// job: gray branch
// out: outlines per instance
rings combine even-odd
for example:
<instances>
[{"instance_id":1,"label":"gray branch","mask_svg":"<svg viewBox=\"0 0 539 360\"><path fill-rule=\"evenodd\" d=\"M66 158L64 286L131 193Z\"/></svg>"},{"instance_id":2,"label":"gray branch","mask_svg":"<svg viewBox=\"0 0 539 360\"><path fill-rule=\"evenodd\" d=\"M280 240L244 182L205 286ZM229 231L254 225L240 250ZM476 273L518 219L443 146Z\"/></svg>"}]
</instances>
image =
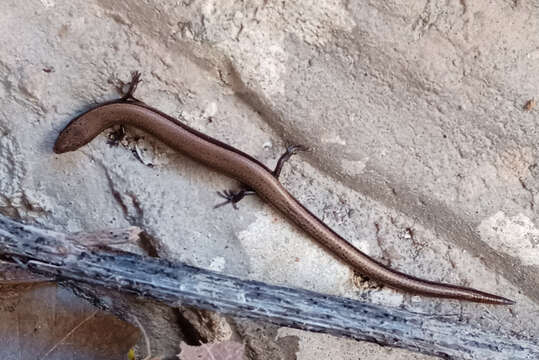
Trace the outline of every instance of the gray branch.
<instances>
[{"instance_id":1,"label":"gray branch","mask_svg":"<svg viewBox=\"0 0 539 360\"><path fill-rule=\"evenodd\" d=\"M335 296L326 295L304 290L271 285L256 281L248 281L179 263L106 249L102 244L109 241L119 245L132 242L133 229L113 232L102 232L90 237L73 236L21 224L0 215L0 258L7 261L16 262L39 274L70 282L81 282L135 294L160 301L173 306L187 305L235 316L265 321L279 325L373 342L383 345L399 347L447 358L472 359L539 359L539 346L534 340L507 333L485 331L469 325L398 309L385 307Z\"/></svg>"}]
</instances>

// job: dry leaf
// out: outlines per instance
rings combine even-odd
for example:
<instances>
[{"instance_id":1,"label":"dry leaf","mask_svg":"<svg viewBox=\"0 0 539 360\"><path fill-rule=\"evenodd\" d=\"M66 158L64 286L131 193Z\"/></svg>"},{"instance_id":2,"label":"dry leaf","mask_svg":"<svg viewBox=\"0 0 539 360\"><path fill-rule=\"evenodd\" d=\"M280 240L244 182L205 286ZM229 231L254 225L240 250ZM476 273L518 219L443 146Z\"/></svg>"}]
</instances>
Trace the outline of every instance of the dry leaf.
<instances>
[{"instance_id":1,"label":"dry leaf","mask_svg":"<svg viewBox=\"0 0 539 360\"><path fill-rule=\"evenodd\" d=\"M224 342L208 344L203 344L200 346L192 346L182 343L180 348L181 352L178 356L180 360L244 360L244 345L240 343L232 341L224 341Z\"/></svg>"},{"instance_id":2,"label":"dry leaf","mask_svg":"<svg viewBox=\"0 0 539 360\"><path fill-rule=\"evenodd\" d=\"M5 297L0 292L0 359L27 360L66 360L70 359L85 360L96 360L100 359L115 360L126 359L126 354L129 348L134 345L139 335L138 329L120 320L110 314L99 311L88 303L74 295L72 291L51 283L42 282L34 285L28 284L24 287L18 286L16 291Z\"/></svg>"},{"instance_id":3,"label":"dry leaf","mask_svg":"<svg viewBox=\"0 0 539 360\"><path fill-rule=\"evenodd\" d=\"M524 106L524 110L529 111L530 111L536 106L536 102L535 99L529 99Z\"/></svg>"}]
</instances>

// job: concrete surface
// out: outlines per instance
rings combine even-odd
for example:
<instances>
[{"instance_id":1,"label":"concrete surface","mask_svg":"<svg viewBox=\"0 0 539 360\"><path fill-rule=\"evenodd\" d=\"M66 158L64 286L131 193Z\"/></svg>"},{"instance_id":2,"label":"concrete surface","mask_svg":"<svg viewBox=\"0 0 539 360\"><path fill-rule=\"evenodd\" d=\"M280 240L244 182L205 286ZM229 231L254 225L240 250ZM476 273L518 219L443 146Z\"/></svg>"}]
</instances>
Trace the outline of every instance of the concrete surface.
<instances>
[{"instance_id":1,"label":"concrete surface","mask_svg":"<svg viewBox=\"0 0 539 360\"><path fill-rule=\"evenodd\" d=\"M287 2L223 0L118 2L114 1L4 0L0 4L0 211L63 231L94 231L105 227L142 226L163 245L159 255L239 276L409 308L420 312L449 314L482 327L539 336L539 236L537 206L539 187L537 108L523 106L539 94L539 6L529 1L376 2L320 1ZM254 197L241 202L238 212L229 208L211 209L219 200L214 191L238 186L232 181L176 153L149 136L130 129L127 145L110 148L105 133L76 153L53 155L53 140L66 123L92 103L117 98L116 86L134 70L142 71L144 81L136 96L169 114L184 117L186 124L243 150L271 167L287 143L300 143L312 149L287 163L281 181L303 204L359 248L399 270L431 279L476 287L517 300L513 307L497 307L423 298L365 284L272 209ZM416 359L426 356L285 329L281 333L299 338L292 357ZM131 153L135 146L154 167L146 166Z\"/></svg>"}]
</instances>

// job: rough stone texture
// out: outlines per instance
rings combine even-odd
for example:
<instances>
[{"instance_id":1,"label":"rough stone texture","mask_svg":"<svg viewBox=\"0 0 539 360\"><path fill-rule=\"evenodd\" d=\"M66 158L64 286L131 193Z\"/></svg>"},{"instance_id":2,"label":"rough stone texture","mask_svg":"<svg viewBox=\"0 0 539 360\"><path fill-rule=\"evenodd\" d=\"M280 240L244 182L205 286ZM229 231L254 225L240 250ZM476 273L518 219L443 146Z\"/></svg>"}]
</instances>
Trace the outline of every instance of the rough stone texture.
<instances>
[{"instance_id":1,"label":"rough stone texture","mask_svg":"<svg viewBox=\"0 0 539 360\"><path fill-rule=\"evenodd\" d=\"M33 0L27 1L3 0L0 9L0 211L63 231L90 231L108 227L143 226L162 246L159 254L234 275L404 307L421 312L451 314L486 328L503 328L530 336L539 336L538 217L536 207L539 190L537 108L523 109L528 100L538 96L539 70L538 5L529 1L368 2L328 1L165 1L142 2ZM128 130L145 138L134 143L153 167L143 165L124 147L109 148L104 134L79 151L58 156L51 151L56 134L73 117L92 103L115 98L119 79L128 79L130 70L141 70L144 80L138 91L139 98L172 115L183 115L189 125L230 144L271 165L287 143L302 143L312 150L295 158L285 168L282 179L286 187L317 215L362 250L400 270L431 279L473 286L515 299L515 307L497 307L422 298L383 288L359 287L353 273L255 197L242 202L238 211L211 208L219 201L214 191L236 186L233 182L174 152L145 134ZM346 359L346 352L396 359L414 359L417 355L332 338L330 347L320 335L282 330L289 336L298 336L297 359L321 356ZM273 329L260 332L275 337Z\"/></svg>"}]
</instances>

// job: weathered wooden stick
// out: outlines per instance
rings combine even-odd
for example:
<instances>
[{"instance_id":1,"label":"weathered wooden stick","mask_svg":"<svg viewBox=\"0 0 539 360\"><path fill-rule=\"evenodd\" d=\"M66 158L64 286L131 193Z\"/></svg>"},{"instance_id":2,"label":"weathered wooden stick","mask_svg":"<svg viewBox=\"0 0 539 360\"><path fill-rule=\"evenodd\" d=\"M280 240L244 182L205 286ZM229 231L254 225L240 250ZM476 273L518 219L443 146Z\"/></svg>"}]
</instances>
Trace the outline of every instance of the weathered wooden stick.
<instances>
[{"instance_id":1,"label":"weathered wooden stick","mask_svg":"<svg viewBox=\"0 0 539 360\"><path fill-rule=\"evenodd\" d=\"M187 305L231 315L272 322L278 325L348 337L440 356L446 358L473 359L539 359L539 345L532 339L507 334L488 332L469 325L398 309L379 306L340 297L325 295L309 291L270 285L261 282L244 280L183 264L133 254L108 251L100 246L98 238L82 245L80 236L68 235L21 224L0 215L0 258L18 263L32 271L61 280L79 281L89 284L102 286L159 300L172 306ZM117 244L128 242L133 233L132 229L126 229L125 237L111 236Z\"/></svg>"}]
</instances>

